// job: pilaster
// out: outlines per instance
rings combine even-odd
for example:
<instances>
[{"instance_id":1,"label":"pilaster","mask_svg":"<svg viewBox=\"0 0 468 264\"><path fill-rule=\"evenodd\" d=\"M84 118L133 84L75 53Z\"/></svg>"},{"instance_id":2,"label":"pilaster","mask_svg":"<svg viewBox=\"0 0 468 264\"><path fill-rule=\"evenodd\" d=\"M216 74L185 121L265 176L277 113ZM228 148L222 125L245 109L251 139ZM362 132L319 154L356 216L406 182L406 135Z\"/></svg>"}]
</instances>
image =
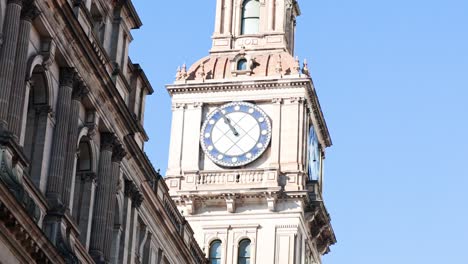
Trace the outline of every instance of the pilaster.
<instances>
[{"instance_id":1,"label":"pilaster","mask_svg":"<svg viewBox=\"0 0 468 264\"><path fill-rule=\"evenodd\" d=\"M15 61L20 20L22 5L22 0L8 0L3 30L3 43L0 52L0 97L0 131L6 130L8 127L8 108L10 96L12 80L13 78L13 71L15 67Z\"/></svg>"},{"instance_id":2,"label":"pilaster","mask_svg":"<svg viewBox=\"0 0 468 264\"><path fill-rule=\"evenodd\" d=\"M111 133L101 133L101 149L98 173L98 182L96 190L96 196L94 208L91 237L90 246L90 253L96 263L105 263L105 247L106 229L107 217L108 201L111 190L111 184L110 180L112 176L112 154L115 143L115 136Z\"/></svg>"},{"instance_id":3,"label":"pilaster","mask_svg":"<svg viewBox=\"0 0 468 264\"><path fill-rule=\"evenodd\" d=\"M180 176L182 172L181 171L182 152L183 138L184 125L185 121L185 114L186 104L177 103L173 104L172 113L173 111L170 145L169 160L168 164L167 177L176 176Z\"/></svg>"},{"instance_id":4,"label":"pilaster","mask_svg":"<svg viewBox=\"0 0 468 264\"><path fill-rule=\"evenodd\" d=\"M114 230L114 222L115 206L117 191L117 187L120 175L120 169L121 163L123 159L126 155L125 151L121 145L116 145L114 149L112 157L112 173L110 181L110 190L108 200L107 210L106 229L106 236L104 248L105 248L105 256L109 261L111 257L112 241L112 237Z\"/></svg>"},{"instance_id":5,"label":"pilaster","mask_svg":"<svg viewBox=\"0 0 468 264\"><path fill-rule=\"evenodd\" d=\"M197 103L188 104L185 113L185 121L183 135L183 139L184 145L182 157L182 169L184 174L195 174L199 169L199 151L200 153L199 135L198 133L194 133L194 131L200 131L201 128L203 104L196 102Z\"/></svg>"},{"instance_id":6,"label":"pilaster","mask_svg":"<svg viewBox=\"0 0 468 264\"><path fill-rule=\"evenodd\" d=\"M296 172L299 168L298 157L299 149L299 124L301 121L299 115L299 107L304 98L298 98L295 97L286 99L282 110L282 114L285 118L281 125L281 144L285 146L281 148L281 153L280 155L282 171L289 171Z\"/></svg>"},{"instance_id":7,"label":"pilaster","mask_svg":"<svg viewBox=\"0 0 468 264\"><path fill-rule=\"evenodd\" d=\"M131 242L130 240L132 228L131 227L133 209L132 200L133 193L137 190L135 184L129 180L125 180L124 193L124 201L123 212L124 216L123 223L123 234L122 238L120 242L119 249L118 263L124 263L124 264L128 263L128 259L129 255L127 253L130 249Z\"/></svg>"},{"instance_id":8,"label":"pilaster","mask_svg":"<svg viewBox=\"0 0 468 264\"><path fill-rule=\"evenodd\" d=\"M235 0L224 0L224 5L225 3L224 10L224 35L230 36L232 33L232 26L233 12L233 8L234 4L233 1Z\"/></svg>"},{"instance_id":9,"label":"pilaster","mask_svg":"<svg viewBox=\"0 0 468 264\"><path fill-rule=\"evenodd\" d=\"M51 165L47 185L47 197L52 207L63 206L63 199L62 195L63 179L65 164L65 156L68 139L68 132L70 120L70 109L73 86L76 79L76 73L74 68L62 68L60 72L60 85L56 109L56 125L54 133L54 140L52 148Z\"/></svg>"},{"instance_id":10,"label":"pilaster","mask_svg":"<svg viewBox=\"0 0 468 264\"><path fill-rule=\"evenodd\" d=\"M26 89L26 80L27 60L32 22L40 13L37 7L31 2L22 8L17 45L16 57L10 96L8 112L8 118L9 130L12 131L14 138L18 143L21 136L22 113L24 102L28 97L25 97Z\"/></svg>"},{"instance_id":11,"label":"pilaster","mask_svg":"<svg viewBox=\"0 0 468 264\"><path fill-rule=\"evenodd\" d=\"M62 190L62 194L63 204L67 207L72 211L73 209L73 203L72 199L73 195L76 172L77 153L79 126L79 119L81 100L87 95L89 91L83 82L80 82L73 87L71 104L69 117L68 138L66 149L67 149L66 153L65 162L63 185Z\"/></svg>"},{"instance_id":12,"label":"pilaster","mask_svg":"<svg viewBox=\"0 0 468 264\"><path fill-rule=\"evenodd\" d=\"M272 129L271 150L270 167L275 169L280 170L280 161L281 141L281 137L282 115L282 109L283 99L279 98L274 98L276 99L272 99L273 106L272 121Z\"/></svg>"},{"instance_id":13,"label":"pilaster","mask_svg":"<svg viewBox=\"0 0 468 264\"><path fill-rule=\"evenodd\" d=\"M80 194L79 201L77 198L75 203L74 208L76 208L76 212L74 211L75 220L79 222L79 230L81 230L80 239L81 243L88 249L90 244L92 221L93 219L95 197L96 181L97 175L93 172L84 172L77 174L75 181L77 182L75 186L79 187Z\"/></svg>"}]
</instances>

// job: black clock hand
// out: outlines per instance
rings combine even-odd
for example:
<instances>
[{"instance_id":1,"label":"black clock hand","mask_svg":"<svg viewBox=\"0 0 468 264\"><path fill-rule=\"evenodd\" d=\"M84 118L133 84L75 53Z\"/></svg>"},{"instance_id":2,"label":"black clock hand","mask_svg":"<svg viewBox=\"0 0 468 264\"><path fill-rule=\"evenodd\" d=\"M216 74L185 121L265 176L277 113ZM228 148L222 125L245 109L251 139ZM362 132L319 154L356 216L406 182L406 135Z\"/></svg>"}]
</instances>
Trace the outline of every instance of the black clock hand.
<instances>
[{"instance_id":1,"label":"black clock hand","mask_svg":"<svg viewBox=\"0 0 468 264\"><path fill-rule=\"evenodd\" d=\"M230 130L232 131L235 136L239 136L239 134L237 130L232 126L231 121L228 117L225 116L221 110L219 110L219 111L223 118L225 123L229 126Z\"/></svg>"}]
</instances>

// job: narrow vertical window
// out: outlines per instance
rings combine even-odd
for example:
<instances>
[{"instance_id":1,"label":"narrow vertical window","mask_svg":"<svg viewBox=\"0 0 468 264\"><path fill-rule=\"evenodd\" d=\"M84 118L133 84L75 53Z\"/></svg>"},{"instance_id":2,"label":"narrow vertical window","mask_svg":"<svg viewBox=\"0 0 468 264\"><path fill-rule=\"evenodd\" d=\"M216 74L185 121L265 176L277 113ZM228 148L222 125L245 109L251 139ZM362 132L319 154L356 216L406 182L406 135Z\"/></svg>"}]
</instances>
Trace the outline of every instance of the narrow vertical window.
<instances>
[{"instance_id":1,"label":"narrow vertical window","mask_svg":"<svg viewBox=\"0 0 468 264\"><path fill-rule=\"evenodd\" d=\"M260 22L260 4L259 0L245 0L243 4L242 15L242 23L241 34L256 34L259 32Z\"/></svg>"},{"instance_id":2,"label":"narrow vertical window","mask_svg":"<svg viewBox=\"0 0 468 264\"><path fill-rule=\"evenodd\" d=\"M209 253L209 263L212 264L221 264L221 241L219 240L215 240L210 244Z\"/></svg>"},{"instance_id":3,"label":"narrow vertical window","mask_svg":"<svg viewBox=\"0 0 468 264\"><path fill-rule=\"evenodd\" d=\"M238 264L250 264L251 246L250 248L251 242L249 239L245 239L241 241L240 240L239 247L238 260Z\"/></svg>"}]
</instances>

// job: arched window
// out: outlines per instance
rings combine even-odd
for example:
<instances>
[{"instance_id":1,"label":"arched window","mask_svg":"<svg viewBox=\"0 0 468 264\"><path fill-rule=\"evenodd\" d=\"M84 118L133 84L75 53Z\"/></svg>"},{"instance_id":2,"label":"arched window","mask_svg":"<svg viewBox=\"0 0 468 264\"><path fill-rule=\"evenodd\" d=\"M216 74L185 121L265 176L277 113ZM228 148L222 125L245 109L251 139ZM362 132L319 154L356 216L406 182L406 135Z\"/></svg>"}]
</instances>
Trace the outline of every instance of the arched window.
<instances>
[{"instance_id":1,"label":"arched window","mask_svg":"<svg viewBox=\"0 0 468 264\"><path fill-rule=\"evenodd\" d=\"M251 246L250 248L251 242L249 239L245 239L240 241L239 246L238 260L238 264L250 264Z\"/></svg>"},{"instance_id":2,"label":"arched window","mask_svg":"<svg viewBox=\"0 0 468 264\"><path fill-rule=\"evenodd\" d=\"M259 32L260 22L260 4L259 0L245 0L243 4L242 15L242 23L241 34L256 34Z\"/></svg>"},{"instance_id":3,"label":"arched window","mask_svg":"<svg viewBox=\"0 0 468 264\"><path fill-rule=\"evenodd\" d=\"M209 253L209 263L212 264L220 264L221 262L221 241L219 240L215 240L210 244Z\"/></svg>"},{"instance_id":4,"label":"arched window","mask_svg":"<svg viewBox=\"0 0 468 264\"><path fill-rule=\"evenodd\" d=\"M80 142L79 147L79 156L77 164L77 169L79 172L84 171L90 171L91 169L91 150L88 142Z\"/></svg>"},{"instance_id":5,"label":"arched window","mask_svg":"<svg viewBox=\"0 0 468 264\"><path fill-rule=\"evenodd\" d=\"M48 147L52 144L51 139L46 136L53 126L53 122L50 114L52 113L51 103L49 99L49 81L45 70L41 64L34 67L31 78L30 86L25 89L29 89L29 97L24 99L24 106L27 106L27 111L23 114L23 118L26 122L22 125L23 149L26 156L31 162L29 169L29 173L31 178L34 183L41 191L45 192L46 186L46 174L45 165L49 160L48 153Z\"/></svg>"},{"instance_id":6,"label":"arched window","mask_svg":"<svg viewBox=\"0 0 468 264\"><path fill-rule=\"evenodd\" d=\"M237 70L239 71L243 71L247 70L247 60L245 59L240 59L237 63Z\"/></svg>"}]
</instances>

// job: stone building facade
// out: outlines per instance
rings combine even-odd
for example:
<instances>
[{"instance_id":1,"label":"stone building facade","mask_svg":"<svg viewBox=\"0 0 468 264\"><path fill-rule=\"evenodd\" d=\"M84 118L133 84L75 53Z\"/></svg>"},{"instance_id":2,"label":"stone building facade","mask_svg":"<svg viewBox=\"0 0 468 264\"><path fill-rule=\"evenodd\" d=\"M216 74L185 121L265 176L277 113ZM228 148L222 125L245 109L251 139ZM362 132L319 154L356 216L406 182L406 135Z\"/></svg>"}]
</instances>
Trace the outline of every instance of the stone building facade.
<instances>
[{"instance_id":1,"label":"stone building facade","mask_svg":"<svg viewBox=\"0 0 468 264\"><path fill-rule=\"evenodd\" d=\"M205 263L204 255L193 237L193 232L170 198L167 187L144 153L144 144L148 139L143 127L145 99L153 91L142 69L128 58L128 47L132 39L131 30L139 28L142 24L130 0L0 0L0 263L10 264L19 263Z\"/></svg>"},{"instance_id":2,"label":"stone building facade","mask_svg":"<svg viewBox=\"0 0 468 264\"><path fill-rule=\"evenodd\" d=\"M184 65L178 69L175 83L166 86L172 98L173 114L168 170L166 179L172 197L195 231L195 237L211 264L322 264L321 256L329 252L330 248L336 241L330 217L325 207L322 194L323 184L325 151L332 143L306 60L302 64L294 54L296 17L302 13L297 0L217 0L216 14L212 48L209 55L201 59L188 68Z\"/></svg>"}]
</instances>

